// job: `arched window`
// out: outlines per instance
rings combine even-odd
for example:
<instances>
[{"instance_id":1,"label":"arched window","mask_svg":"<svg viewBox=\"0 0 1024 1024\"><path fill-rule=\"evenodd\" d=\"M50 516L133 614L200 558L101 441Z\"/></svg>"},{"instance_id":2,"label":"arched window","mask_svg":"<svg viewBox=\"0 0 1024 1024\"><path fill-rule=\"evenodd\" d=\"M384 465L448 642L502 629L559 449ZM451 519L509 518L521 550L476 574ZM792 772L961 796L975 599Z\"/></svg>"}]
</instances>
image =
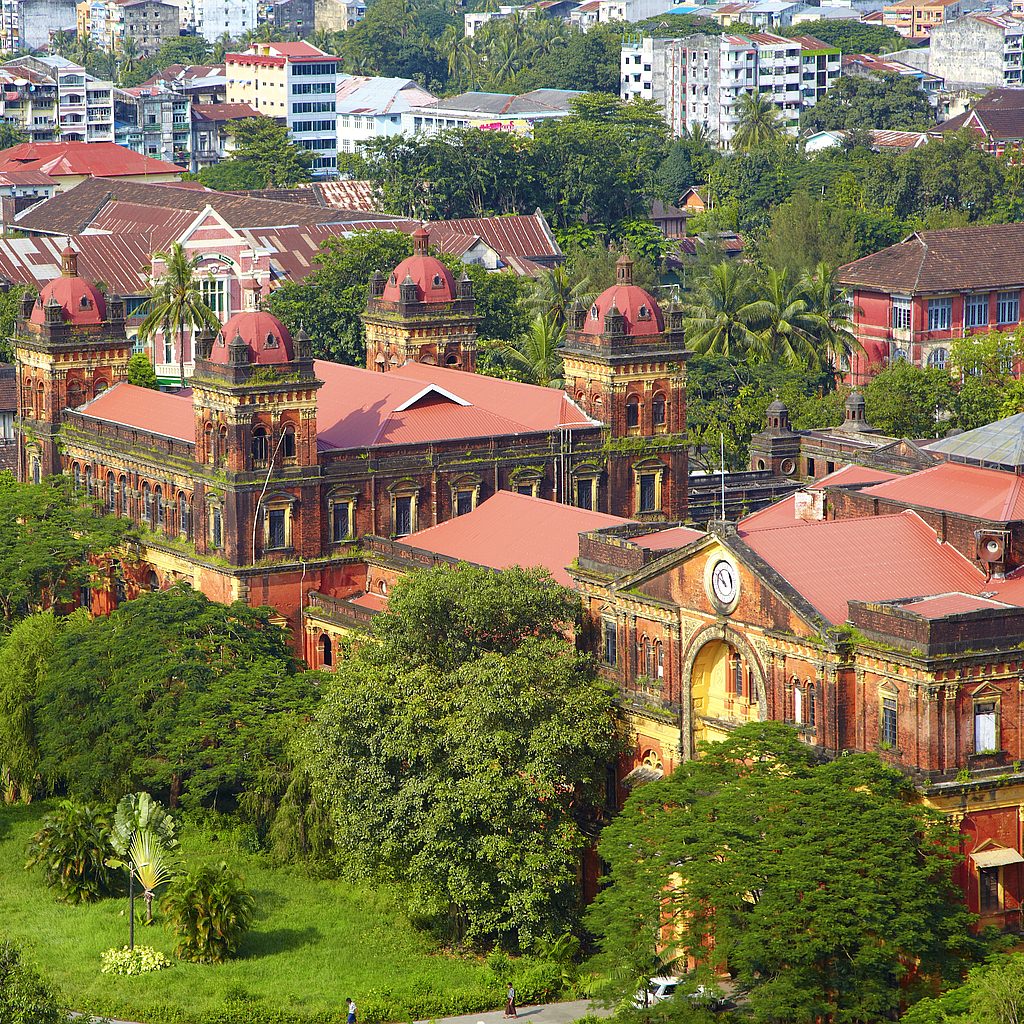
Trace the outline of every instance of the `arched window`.
<instances>
[{"instance_id":1,"label":"arched window","mask_svg":"<svg viewBox=\"0 0 1024 1024\"><path fill-rule=\"evenodd\" d=\"M649 638L645 636L641 638L640 651L640 674L650 678L653 674L652 670L651 643Z\"/></svg>"},{"instance_id":2,"label":"arched window","mask_svg":"<svg viewBox=\"0 0 1024 1024\"><path fill-rule=\"evenodd\" d=\"M82 389L80 383L76 380L72 380L68 386L68 394L67 403L69 407L76 408L81 405L83 400L82 395Z\"/></svg>"},{"instance_id":3,"label":"arched window","mask_svg":"<svg viewBox=\"0 0 1024 1024\"><path fill-rule=\"evenodd\" d=\"M641 304L638 310L638 320L643 321L650 320L651 316L650 309L645 304Z\"/></svg>"},{"instance_id":4,"label":"arched window","mask_svg":"<svg viewBox=\"0 0 1024 1024\"><path fill-rule=\"evenodd\" d=\"M929 354L927 360L928 367L935 367L941 369L945 369L948 358L948 352L944 347L939 347L932 350Z\"/></svg>"},{"instance_id":5,"label":"arched window","mask_svg":"<svg viewBox=\"0 0 1024 1024\"><path fill-rule=\"evenodd\" d=\"M204 441L206 453L206 462L210 464L214 463L213 438L213 426L211 422L207 422L204 426Z\"/></svg>"},{"instance_id":6,"label":"arched window","mask_svg":"<svg viewBox=\"0 0 1024 1024\"><path fill-rule=\"evenodd\" d=\"M76 462L73 467L73 485L75 492L80 491L82 481L80 468Z\"/></svg>"},{"instance_id":7,"label":"arched window","mask_svg":"<svg viewBox=\"0 0 1024 1024\"><path fill-rule=\"evenodd\" d=\"M330 637L326 634L321 634L318 643L320 663L323 667L333 667L333 645Z\"/></svg>"},{"instance_id":8,"label":"arched window","mask_svg":"<svg viewBox=\"0 0 1024 1024\"><path fill-rule=\"evenodd\" d=\"M221 425L219 429L219 443L217 451L217 464L223 464L226 458L227 450L227 429L226 425Z\"/></svg>"},{"instance_id":9,"label":"arched window","mask_svg":"<svg viewBox=\"0 0 1024 1024\"><path fill-rule=\"evenodd\" d=\"M149 590L154 592L160 590L160 582L158 574L154 571L151 570L148 574L147 579L147 585Z\"/></svg>"},{"instance_id":10,"label":"arched window","mask_svg":"<svg viewBox=\"0 0 1024 1024\"><path fill-rule=\"evenodd\" d=\"M34 484L40 484L41 480L41 466L38 458L34 458L32 462L32 479Z\"/></svg>"},{"instance_id":11,"label":"arched window","mask_svg":"<svg viewBox=\"0 0 1024 1024\"><path fill-rule=\"evenodd\" d=\"M807 690L807 724L813 727L816 725L816 689L814 683L808 683Z\"/></svg>"},{"instance_id":12,"label":"arched window","mask_svg":"<svg viewBox=\"0 0 1024 1024\"><path fill-rule=\"evenodd\" d=\"M267 333L265 341L265 349L275 349L279 347L279 343L277 337L271 333Z\"/></svg>"},{"instance_id":13,"label":"arched window","mask_svg":"<svg viewBox=\"0 0 1024 1024\"><path fill-rule=\"evenodd\" d=\"M38 384L36 395L36 404L35 413L37 418L41 418L43 416L45 408L45 388L43 383L41 380Z\"/></svg>"},{"instance_id":14,"label":"arched window","mask_svg":"<svg viewBox=\"0 0 1024 1024\"><path fill-rule=\"evenodd\" d=\"M738 655L734 655L730 662L731 674L732 692L737 697L743 697L744 693L744 676L742 659Z\"/></svg>"},{"instance_id":15,"label":"arched window","mask_svg":"<svg viewBox=\"0 0 1024 1024\"><path fill-rule=\"evenodd\" d=\"M626 424L627 428L635 428L639 426L640 422L640 400L638 396L632 395L627 398L626 405Z\"/></svg>"},{"instance_id":16,"label":"arched window","mask_svg":"<svg viewBox=\"0 0 1024 1024\"><path fill-rule=\"evenodd\" d=\"M252 458L254 465L265 465L269 456L269 448L267 430L262 426L258 426L253 429L251 449Z\"/></svg>"},{"instance_id":17,"label":"arched window","mask_svg":"<svg viewBox=\"0 0 1024 1024\"><path fill-rule=\"evenodd\" d=\"M107 382L103 379L97 379L94 384L94 396L98 396L107 390L108 386Z\"/></svg>"},{"instance_id":18,"label":"arched window","mask_svg":"<svg viewBox=\"0 0 1024 1024\"><path fill-rule=\"evenodd\" d=\"M85 492L91 497L93 492L92 488L92 467L87 466L85 469L84 478L84 482Z\"/></svg>"},{"instance_id":19,"label":"arched window","mask_svg":"<svg viewBox=\"0 0 1024 1024\"><path fill-rule=\"evenodd\" d=\"M800 686L794 686L794 721L798 724L803 724L804 718L803 719L804 712L803 691Z\"/></svg>"},{"instance_id":20,"label":"arched window","mask_svg":"<svg viewBox=\"0 0 1024 1024\"><path fill-rule=\"evenodd\" d=\"M106 500L108 512L116 513L116 506L117 494L116 481L113 473L108 473L106 484Z\"/></svg>"},{"instance_id":21,"label":"arched window","mask_svg":"<svg viewBox=\"0 0 1024 1024\"><path fill-rule=\"evenodd\" d=\"M129 512L128 503L128 482L126 477L122 475L120 478L119 488L120 492L120 507L121 515L127 516Z\"/></svg>"},{"instance_id":22,"label":"arched window","mask_svg":"<svg viewBox=\"0 0 1024 1024\"><path fill-rule=\"evenodd\" d=\"M660 392L656 392L652 398L652 422L655 427L664 426L666 422L666 402L664 394Z\"/></svg>"},{"instance_id":23,"label":"arched window","mask_svg":"<svg viewBox=\"0 0 1024 1024\"><path fill-rule=\"evenodd\" d=\"M155 506L155 520L157 524L163 526L165 519L165 507L163 491L159 484L154 488Z\"/></svg>"},{"instance_id":24,"label":"arched window","mask_svg":"<svg viewBox=\"0 0 1024 1024\"><path fill-rule=\"evenodd\" d=\"M289 425L285 427L283 432L282 449L283 457L287 459L292 459L296 457L296 440L294 427Z\"/></svg>"},{"instance_id":25,"label":"arched window","mask_svg":"<svg viewBox=\"0 0 1024 1024\"><path fill-rule=\"evenodd\" d=\"M457 366L460 361L458 355L454 353L450 353L446 356L445 361L446 365L451 366Z\"/></svg>"},{"instance_id":26,"label":"arched window","mask_svg":"<svg viewBox=\"0 0 1024 1024\"><path fill-rule=\"evenodd\" d=\"M190 527L189 504L184 492L180 492L178 496L178 521L179 531L183 536L188 537L190 533Z\"/></svg>"},{"instance_id":27,"label":"arched window","mask_svg":"<svg viewBox=\"0 0 1024 1024\"><path fill-rule=\"evenodd\" d=\"M660 679L664 679L664 654L662 642L658 641L655 644L655 666L656 678Z\"/></svg>"},{"instance_id":28,"label":"arched window","mask_svg":"<svg viewBox=\"0 0 1024 1024\"><path fill-rule=\"evenodd\" d=\"M147 520L151 518L152 512L152 498L150 486L148 482L143 484L142 490L143 510L143 515Z\"/></svg>"}]
</instances>

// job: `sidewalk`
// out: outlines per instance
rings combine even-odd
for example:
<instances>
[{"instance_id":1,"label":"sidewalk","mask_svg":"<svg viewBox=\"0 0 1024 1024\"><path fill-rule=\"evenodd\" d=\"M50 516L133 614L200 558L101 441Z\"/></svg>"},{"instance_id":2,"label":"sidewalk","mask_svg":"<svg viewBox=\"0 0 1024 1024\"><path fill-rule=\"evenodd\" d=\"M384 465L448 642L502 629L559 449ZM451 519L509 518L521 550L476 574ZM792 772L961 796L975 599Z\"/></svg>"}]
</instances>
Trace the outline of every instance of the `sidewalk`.
<instances>
[{"instance_id":1,"label":"sidewalk","mask_svg":"<svg viewBox=\"0 0 1024 1024\"><path fill-rule=\"evenodd\" d=\"M518 1007L518 1019L530 1024L569 1024L587 1015L603 1017L610 1016L612 1009L592 1005L588 999L532 1006ZM436 1019L435 1024L505 1024L501 1009L495 1011L461 1016Z\"/></svg>"}]
</instances>

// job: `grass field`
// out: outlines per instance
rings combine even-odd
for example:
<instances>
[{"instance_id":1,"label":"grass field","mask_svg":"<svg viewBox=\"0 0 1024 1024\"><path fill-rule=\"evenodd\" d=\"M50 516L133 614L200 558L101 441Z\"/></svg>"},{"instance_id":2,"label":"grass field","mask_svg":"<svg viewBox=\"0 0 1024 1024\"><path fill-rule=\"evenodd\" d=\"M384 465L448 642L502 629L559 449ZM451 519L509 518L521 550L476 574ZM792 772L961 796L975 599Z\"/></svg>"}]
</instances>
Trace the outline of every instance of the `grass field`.
<instances>
[{"instance_id":1,"label":"grass field","mask_svg":"<svg viewBox=\"0 0 1024 1024\"><path fill-rule=\"evenodd\" d=\"M268 867L259 856L238 851L232 838L182 832L182 860L189 864L225 859L237 868L257 898L257 919L237 959L219 967L178 963L171 969L131 978L100 975L100 953L109 947L127 945L127 898L74 907L56 903L37 869L24 871L25 846L47 808L36 804L29 808L0 806L0 934L21 943L69 1008L151 1024L234 1021L269 1022L343 1020L344 999L351 995L361 1007L361 1021L401 1020L497 1007L501 1001L500 981L479 961L445 955L411 925L396 895L334 881L312 880L293 870ZM136 928L136 942L173 954L172 932L161 925Z\"/></svg>"}]
</instances>

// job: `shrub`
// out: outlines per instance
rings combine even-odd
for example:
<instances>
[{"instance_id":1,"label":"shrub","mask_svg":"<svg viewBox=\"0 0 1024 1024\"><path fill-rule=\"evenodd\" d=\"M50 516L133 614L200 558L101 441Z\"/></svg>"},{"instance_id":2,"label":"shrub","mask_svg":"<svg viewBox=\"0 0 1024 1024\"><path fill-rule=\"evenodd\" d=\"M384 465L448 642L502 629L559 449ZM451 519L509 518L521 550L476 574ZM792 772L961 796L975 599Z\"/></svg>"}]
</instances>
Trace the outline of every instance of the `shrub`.
<instances>
[{"instance_id":1,"label":"shrub","mask_svg":"<svg viewBox=\"0 0 1024 1024\"><path fill-rule=\"evenodd\" d=\"M245 933L251 925L255 901L237 874L233 873L225 861L215 865L206 865L176 878L165 895L162 906L179 941L175 952L179 958L196 962L220 963L236 952Z\"/></svg>"},{"instance_id":2,"label":"shrub","mask_svg":"<svg viewBox=\"0 0 1024 1024\"><path fill-rule=\"evenodd\" d=\"M58 899L71 903L80 903L94 900L113 891L114 871L106 862L111 853L109 823L105 815L96 808L70 800L65 800L43 819L43 825L30 841L27 868L42 865L46 884L59 890Z\"/></svg>"},{"instance_id":3,"label":"shrub","mask_svg":"<svg viewBox=\"0 0 1024 1024\"><path fill-rule=\"evenodd\" d=\"M132 949L127 946L120 948L109 948L101 954L101 973L128 976L140 975L173 966L172 962L162 953L150 947L137 946Z\"/></svg>"},{"instance_id":4,"label":"shrub","mask_svg":"<svg viewBox=\"0 0 1024 1024\"><path fill-rule=\"evenodd\" d=\"M25 963L17 946L7 941L1 941L0 946L0 1020L6 1024L67 1024L69 1017L60 1010L54 995L31 967Z\"/></svg>"}]
</instances>

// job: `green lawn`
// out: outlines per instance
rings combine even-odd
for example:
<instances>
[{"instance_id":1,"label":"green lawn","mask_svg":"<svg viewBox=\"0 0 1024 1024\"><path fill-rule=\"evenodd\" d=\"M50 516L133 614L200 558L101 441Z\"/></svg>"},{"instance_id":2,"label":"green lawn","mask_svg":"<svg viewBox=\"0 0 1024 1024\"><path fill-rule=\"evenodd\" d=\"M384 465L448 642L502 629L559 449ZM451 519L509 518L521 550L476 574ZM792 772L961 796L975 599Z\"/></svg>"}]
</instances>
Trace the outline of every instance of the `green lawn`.
<instances>
[{"instance_id":1,"label":"green lawn","mask_svg":"<svg viewBox=\"0 0 1024 1024\"><path fill-rule=\"evenodd\" d=\"M257 919L237 959L219 967L176 962L174 968L131 979L99 974L99 956L104 949L127 944L127 900L108 900L79 907L55 903L38 870L24 871L25 847L46 809L41 805L27 807L0 807L0 932L23 944L69 1008L154 1024L247 1021L253 1024L342 1020L345 997L352 996L361 1008L361 1021L401 1020L498 1007L501 1002L501 983L478 960L446 956L410 924L396 895L340 882L312 880L295 871L268 867L258 855L238 852L230 836L182 834L183 859L188 863L226 859L238 868L257 898ZM136 942L173 954L174 940L161 924L136 929Z\"/></svg>"}]
</instances>

